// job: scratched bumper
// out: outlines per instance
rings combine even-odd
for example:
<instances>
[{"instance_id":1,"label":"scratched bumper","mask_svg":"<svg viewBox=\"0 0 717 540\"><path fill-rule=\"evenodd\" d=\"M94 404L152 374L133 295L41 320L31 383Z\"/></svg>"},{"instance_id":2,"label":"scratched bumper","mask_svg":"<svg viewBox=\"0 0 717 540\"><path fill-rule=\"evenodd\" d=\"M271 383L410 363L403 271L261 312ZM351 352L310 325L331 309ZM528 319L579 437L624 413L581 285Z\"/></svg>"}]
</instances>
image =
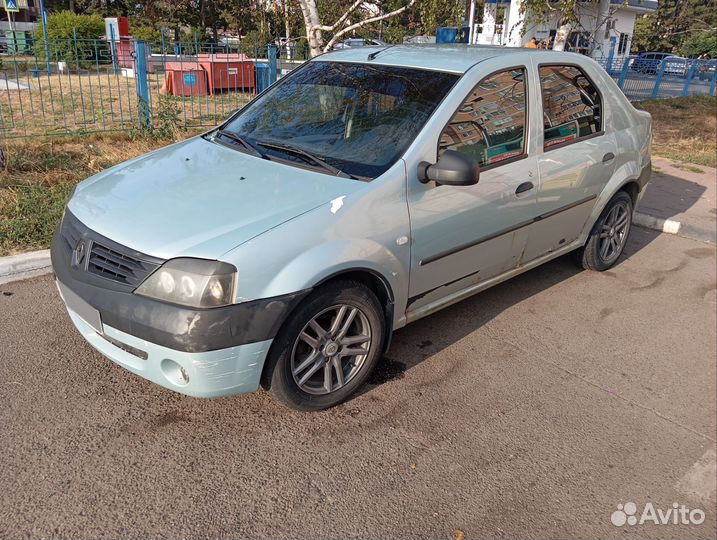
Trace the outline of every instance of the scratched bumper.
<instances>
[{"instance_id":1,"label":"scratched bumper","mask_svg":"<svg viewBox=\"0 0 717 540\"><path fill-rule=\"evenodd\" d=\"M68 312L73 323L89 344L106 357L124 368L163 387L192 397L209 398L227 396L256 391L259 385L263 364L272 341L268 340L216 350L196 353L185 352L167 348L132 336L105 324L101 335L75 312L68 308Z\"/></svg>"}]
</instances>

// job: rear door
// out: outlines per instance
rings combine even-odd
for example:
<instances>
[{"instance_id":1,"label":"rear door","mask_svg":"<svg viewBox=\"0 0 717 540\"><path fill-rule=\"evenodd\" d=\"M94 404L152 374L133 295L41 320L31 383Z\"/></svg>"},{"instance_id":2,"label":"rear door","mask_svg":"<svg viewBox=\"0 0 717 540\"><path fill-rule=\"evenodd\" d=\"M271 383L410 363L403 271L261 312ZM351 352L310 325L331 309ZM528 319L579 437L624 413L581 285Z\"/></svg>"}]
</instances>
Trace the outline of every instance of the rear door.
<instances>
[{"instance_id":1,"label":"rear door","mask_svg":"<svg viewBox=\"0 0 717 540\"><path fill-rule=\"evenodd\" d=\"M614 136L604 132L604 102L596 86L581 67L574 65L541 64L537 66L541 87L541 99L543 110L542 151L538 157L539 182L536 207L536 221L531 227L523 261L524 263L570 244L578 238L593 210L597 197L614 172L617 148Z\"/></svg>"}]
</instances>

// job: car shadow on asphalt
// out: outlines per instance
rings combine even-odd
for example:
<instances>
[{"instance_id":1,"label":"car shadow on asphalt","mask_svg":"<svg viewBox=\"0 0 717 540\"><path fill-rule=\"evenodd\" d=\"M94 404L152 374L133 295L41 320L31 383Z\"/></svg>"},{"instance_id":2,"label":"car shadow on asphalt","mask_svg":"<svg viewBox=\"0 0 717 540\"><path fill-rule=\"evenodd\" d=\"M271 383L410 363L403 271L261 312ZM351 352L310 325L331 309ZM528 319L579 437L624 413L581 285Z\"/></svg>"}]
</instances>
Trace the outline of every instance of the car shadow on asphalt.
<instances>
[{"instance_id":1,"label":"car shadow on asphalt","mask_svg":"<svg viewBox=\"0 0 717 540\"><path fill-rule=\"evenodd\" d=\"M382 357L373 373L358 394L363 394L384 383L404 376L405 372L457 342L495 318L504 311L583 272L589 272L578 267L569 255L565 255L493 287L398 330L394 334L392 344L387 354ZM619 266L648 245L659 236L658 232L634 226L623 254L611 271L619 271Z\"/></svg>"},{"instance_id":2,"label":"car shadow on asphalt","mask_svg":"<svg viewBox=\"0 0 717 540\"><path fill-rule=\"evenodd\" d=\"M639 212L663 219L669 219L685 213L702 199L706 191L706 187L698 183L656 168L653 172L651 181L647 185L643 196L638 205Z\"/></svg>"}]
</instances>

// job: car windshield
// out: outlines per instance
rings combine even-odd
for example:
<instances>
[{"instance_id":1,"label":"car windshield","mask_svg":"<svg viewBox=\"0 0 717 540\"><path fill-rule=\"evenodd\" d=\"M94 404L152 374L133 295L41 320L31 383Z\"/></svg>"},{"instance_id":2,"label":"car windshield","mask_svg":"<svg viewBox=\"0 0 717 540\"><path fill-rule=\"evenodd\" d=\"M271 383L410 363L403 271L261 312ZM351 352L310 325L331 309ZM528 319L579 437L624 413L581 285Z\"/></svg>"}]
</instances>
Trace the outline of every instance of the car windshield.
<instances>
[{"instance_id":1,"label":"car windshield","mask_svg":"<svg viewBox=\"0 0 717 540\"><path fill-rule=\"evenodd\" d=\"M223 130L232 132L269 158L278 158L298 165L312 167L331 174L329 166L347 175L368 179L379 176L398 160L458 78L455 74L391 66L316 61L308 63L272 87L242 110L235 119L223 126Z\"/></svg>"}]
</instances>

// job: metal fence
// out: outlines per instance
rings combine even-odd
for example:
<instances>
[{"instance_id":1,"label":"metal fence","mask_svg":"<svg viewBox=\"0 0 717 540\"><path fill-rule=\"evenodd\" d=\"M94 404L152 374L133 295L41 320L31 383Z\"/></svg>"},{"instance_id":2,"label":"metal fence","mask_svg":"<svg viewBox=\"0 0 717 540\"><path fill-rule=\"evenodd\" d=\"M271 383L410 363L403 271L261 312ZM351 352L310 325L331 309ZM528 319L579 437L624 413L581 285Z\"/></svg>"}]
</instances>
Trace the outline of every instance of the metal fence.
<instances>
[{"instance_id":1,"label":"metal fence","mask_svg":"<svg viewBox=\"0 0 717 540\"><path fill-rule=\"evenodd\" d=\"M250 100L256 93L305 60L307 51L292 44L288 48L264 47L254 43L243 43L236 47L194 42L148 43L131 40L110 41L70 39L72 40L27 41L0 49L0 140L92 132L142 129L165 130L201 128L214 125ZM715 60L668 59L655 64L630 57L624 60L605 59L601 64L630 99L637 100L705 94L714 95L717 73Z\"/></svg>"},{"instance_id":2,"label":"metal fence","mask_svg":"<svg viewBox=\"0 0 717 540\"><path fill-rule=\"evenodd\" d=\"M72 39L71 40L27 41L20 47L6 47L0 54L0 139L75 134L88 132L139 129L188 129L213 125L250 100L256 93L275 80L281 63L285 70L304 60L277 60L275 47L264 50L254 43L244 43L241 50L219 45L193 42L181 43L148 43L131 40L108 41Z\"/></svg>"},{"instance_id":3,"label":"metal fence","mask_svg":"<svg viewBox=\"0 0 717 540\"><path fill-rule=\"evenodd\" d=\"M598 61L602 66L613 78L629 99L634 101L700 95L715 95L715 88L717 81L717 60L691 60L675 57L669 57L663 60L646 60L632 56L615 60L609 58Z\"/></svg>"}]
</instances>

